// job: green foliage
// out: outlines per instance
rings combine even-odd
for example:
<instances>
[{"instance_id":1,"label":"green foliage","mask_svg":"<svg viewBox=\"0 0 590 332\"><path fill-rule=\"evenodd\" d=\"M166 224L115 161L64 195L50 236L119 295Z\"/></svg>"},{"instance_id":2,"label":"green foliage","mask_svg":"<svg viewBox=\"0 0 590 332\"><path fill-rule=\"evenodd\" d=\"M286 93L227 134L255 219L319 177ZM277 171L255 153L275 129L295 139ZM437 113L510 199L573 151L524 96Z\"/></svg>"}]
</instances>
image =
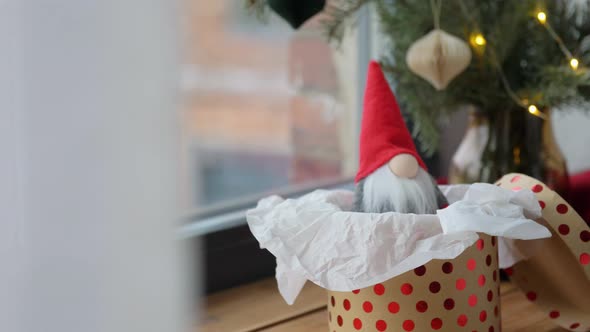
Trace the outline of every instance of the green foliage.
<instances>
[{"instance_id":1,"label":"green foliage","mask_svg":"<svg viewBox=\"0 0 590 332\"><path fill-rule=\"evenodd\" d=\"M372 0L340 0L336 1L328 1L326 8L324 11L328 18L323 21L326 35L329 40L340 41L343 37L346 31L346 27L355 23L353 19L355 14L362 6L371 1Z\"/></svg>"},{"instance_id":2,"label":"green foliage","mask_svg":"<svg viewBox=\"0 0 590 332\"><path fill-rule=\"evenodd\" d=\"M567 7L569 0L442 0L440 28L467 41L472 33L481 32L487 41L484 53L473 52L473 59L468 68L450 83L444 91L437 91L427 82L410 71L405 62L406 53L410 45L434 28L432 9L428 0L332 0L329 12L330 17L325 23L329 38L339 40L357 10L368 2L374 3L382 31L387 41L381 62L386 73L394 83L394 89L404 111L415 123L414 135L423 143L424 153L430 154L435 151L439 137L438 124L464 105L473 105L493 116L494 112L499 112L521 107L509 94L507 86L515 93L518 99L535 104L541 109L569 103L589 102L590 98L590 75L583 64L590 64L590 13L573 13ZM568 66L568 60L543 25L536 20L535 15L540 9L547 13L547 20L568 49L580 60L580 68L575 72Z\"/></svg>"},{"instance_id":3,"label":"green foliage","mask_svg":"<svg viewBox=\"0 0 590 332\"><path fill-rule=\"evenodd\" d=\"M427 154L435 151L439 138L438 123L463 105L474 105L492 116L496 112L520 107L509 95L502 80L504 76L508 84L520 99L534 103L540 108L587 100L588 96L581 93L580 87L590 84L589 73L583 68L573 71L556 43L545 29L534 17L540 8L547 12L548 21L562 39L567 48L576 52L575 56L581 59L588 59L590 52L580 49L581 42L590 32L588 19L581 20L582 24L577 25L574 15L568 15L563 1L548 1L542 4L537 0L496 0L492 1L470 0L443 0L440 25L442 29L467 41L472 33L481 32L487 41L483 55L474 51L471 65L442 91L437 91L427 82L411 72L405 62L406 53L411 44L434 28L430 1L392 0L374 0L384 36L388 39L386 56L381 60L389 76L395 83L396 94L406 112L415 124L415 134L423 144ZM502 68L499 72L496 63Z\"/></svg>"}]
</instances>

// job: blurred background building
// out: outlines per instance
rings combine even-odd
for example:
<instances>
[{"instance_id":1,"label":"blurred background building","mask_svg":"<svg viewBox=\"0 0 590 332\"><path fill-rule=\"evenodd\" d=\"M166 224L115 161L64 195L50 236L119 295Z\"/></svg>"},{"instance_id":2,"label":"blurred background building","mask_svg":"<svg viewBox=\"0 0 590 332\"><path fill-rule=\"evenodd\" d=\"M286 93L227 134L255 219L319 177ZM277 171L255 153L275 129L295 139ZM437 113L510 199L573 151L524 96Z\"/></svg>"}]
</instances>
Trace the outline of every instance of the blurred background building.
<instances>
[{"instance_id":1,"label":"blurred background building","mask_svg":"<svg viewBox=\"0 0 590 332\"><path fill-rule=\"evenodd\" d=\"M246 11L241 1L221 1L191 1L186 16L187 34L185 67L183 73L183 88L187 96L183 120L189 188L190 205L200 207L250 194L259 193L291 185L336 178L352 174L354 168L350 162L355 154L353 118L356 99L345 96L342 91L349 86L356 88L355 80L343 79L338 71L338 62L349 67L355 58L347 55L334 55L334 50L326 42L317 23L313 22L297 33L275 16L270 17L265 25Z\"/></svg>"}]
</instances>

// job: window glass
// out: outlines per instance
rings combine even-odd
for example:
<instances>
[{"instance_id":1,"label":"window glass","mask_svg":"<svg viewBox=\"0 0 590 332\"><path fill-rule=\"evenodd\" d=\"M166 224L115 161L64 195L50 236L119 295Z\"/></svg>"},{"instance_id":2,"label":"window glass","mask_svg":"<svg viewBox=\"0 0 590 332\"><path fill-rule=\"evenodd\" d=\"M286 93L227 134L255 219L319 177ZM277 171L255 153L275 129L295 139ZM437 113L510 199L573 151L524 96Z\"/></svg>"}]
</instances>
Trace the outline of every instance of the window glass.
<instances>
[{"instance_id":1,"label":"window glass","mask_svg":"<svg viewBox=\"0 0 590 332\"><path fill-rule=\"evenodd\" d=\"M356 166L356 136L358 91L356 74L357 58L354 50L352 37L337 50L326 42L317 17L296 32L278 17L271 15L266 23L261 22L244 8L243 1L228 0L224 1L189 1L186 15L186 45L182 84L186 95L183 116L183 150L186 179L187 205L199 208L226 202L249 195L265 193L289 186L351 176Z\"/></svg>"}]
</instances>

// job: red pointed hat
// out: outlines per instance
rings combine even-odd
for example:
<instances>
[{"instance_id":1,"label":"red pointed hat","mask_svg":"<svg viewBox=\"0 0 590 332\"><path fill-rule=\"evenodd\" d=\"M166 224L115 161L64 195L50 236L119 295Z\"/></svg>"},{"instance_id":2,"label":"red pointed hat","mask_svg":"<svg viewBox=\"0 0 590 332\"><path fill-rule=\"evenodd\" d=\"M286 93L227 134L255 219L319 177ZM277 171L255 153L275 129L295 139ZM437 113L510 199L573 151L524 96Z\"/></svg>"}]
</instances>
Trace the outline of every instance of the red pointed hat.
<instances>
[{"instance_id":1,"label":"red pointed hat","mask_svg":"<svg viewBox=\"0 0 590 332\"><path fill-rule=\"evenodd\" d=\"M427 171L427 167L417 152L411 136L406 126L399 107L379 64L375 61L370 61L364 99L363 114L360 138L359 168L355 179L355 183L368 176L395 156L401 154L409 154L414 156L423 169Z\"/></svg>"}]
</instances>

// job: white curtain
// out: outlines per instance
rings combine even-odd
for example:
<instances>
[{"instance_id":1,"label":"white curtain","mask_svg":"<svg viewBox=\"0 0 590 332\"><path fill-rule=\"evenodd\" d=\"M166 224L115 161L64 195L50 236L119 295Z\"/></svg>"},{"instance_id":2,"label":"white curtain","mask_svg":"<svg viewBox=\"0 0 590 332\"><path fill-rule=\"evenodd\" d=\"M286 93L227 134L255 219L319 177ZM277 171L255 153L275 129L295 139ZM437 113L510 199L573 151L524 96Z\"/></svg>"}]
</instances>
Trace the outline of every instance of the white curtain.
<instances>
[{"instance_id":1,"label":"white curtain","mask_svg":"<svg viewBox=\"0 0 590 332\"><path fill-rule=\"evenodd\" d=\"M169 0L0 0L0 206L0 331L31 332L133 332L170 332L183 330L187 322L187 290L186 258L176 239L178 152L177 136L178 28L176 2Z\"/></svg>"}]
</instances>

